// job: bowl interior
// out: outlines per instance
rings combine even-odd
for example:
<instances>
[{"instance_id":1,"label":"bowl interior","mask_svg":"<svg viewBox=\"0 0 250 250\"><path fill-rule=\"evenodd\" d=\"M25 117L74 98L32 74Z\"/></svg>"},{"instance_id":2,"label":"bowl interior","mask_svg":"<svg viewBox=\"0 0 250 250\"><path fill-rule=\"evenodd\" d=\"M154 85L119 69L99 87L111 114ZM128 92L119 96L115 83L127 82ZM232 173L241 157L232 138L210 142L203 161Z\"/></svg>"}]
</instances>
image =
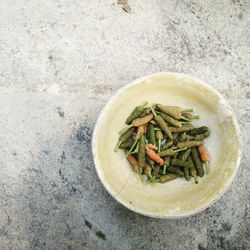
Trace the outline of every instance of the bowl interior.
<instances>
[{"instance_id":1,"label":"bowl interior","mask_svg":"<svg viewBox=\"0 0 250 250\"><path fill-rule=\"evenodd\" d=\"M188 76L171 73L160 73L136 81L124 87L114 95L106 105L97 122L94 133L92 142L94 159L97 172L103 184L113 197L128 208L134 211L145 215L157 217L177 217L191 215L203 209L222 194L225 189L229 186L237 170L240 156L240 143L238 127L235 118L231 109L220 95L210 87ZM145 101L152 103L160 103L168 105L174 105L186 108L194 108L196 114L200 115L200 119L193 122L195 126L205 125L211 127L211 136L204 142L212 157L210 175L199 179L199 184L194 184L193 179L189 182L183 179L177 179L164 184L155 184L151 185L142 183L135 173L133 173L123 151L114 152L114 148L118 140L120 130L125 127L125 120L134 108Z\"/></svg>"}]
</instances>

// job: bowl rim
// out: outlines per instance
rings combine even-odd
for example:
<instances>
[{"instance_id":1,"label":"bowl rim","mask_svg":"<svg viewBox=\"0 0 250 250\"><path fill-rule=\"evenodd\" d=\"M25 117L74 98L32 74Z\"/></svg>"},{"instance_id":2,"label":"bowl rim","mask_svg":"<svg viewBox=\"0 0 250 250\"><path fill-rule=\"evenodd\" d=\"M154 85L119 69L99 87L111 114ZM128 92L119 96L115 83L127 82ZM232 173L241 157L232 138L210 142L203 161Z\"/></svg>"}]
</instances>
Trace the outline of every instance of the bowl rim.
<instances>
[{"instance_id":1,"label":"bowl rim","mask_svg":"<svg viewBox=\"0 0 250 250\"><path fill-rule=\"evenodd\" d=\"M92 136L91 143L92 154L94 162L95 169L97 173L99 179L104 187L112 197L122 205L131 211L141 215L153 218L168 219L176 219L188 217L199 213L211 206L222 197L224 193L228 190L230 186L233 182L238 172L242 155L242 137L239 125L235 114L231 106L225 98L215 89L211 86L205 82L196 77L187 74L175 72L159 72L137 78L126 84L117 90L108 100L99 113L95 123L95 125ZM97 165L96 155L95 151L96 135L99 124L99 122L104 114L106 107L110 105L117 96L124 92L129 88L138 84L150 78L163 75L168 76L175 76L179 77L186 78L193 80L204 86L217 95L223 102L227 109L231 111L232 116L234 125L236 129L236 134L239 140L238 155L237 161L235 165L234 171L231 177L227 181L223 188L219 192L211 201L198 209L192 211L181 215L159 215L145 212L140 209L135 208L124 201L113 191L112 187L105 183L105 179L102 177L100 168Z\"/></svg>"}]
</instances>

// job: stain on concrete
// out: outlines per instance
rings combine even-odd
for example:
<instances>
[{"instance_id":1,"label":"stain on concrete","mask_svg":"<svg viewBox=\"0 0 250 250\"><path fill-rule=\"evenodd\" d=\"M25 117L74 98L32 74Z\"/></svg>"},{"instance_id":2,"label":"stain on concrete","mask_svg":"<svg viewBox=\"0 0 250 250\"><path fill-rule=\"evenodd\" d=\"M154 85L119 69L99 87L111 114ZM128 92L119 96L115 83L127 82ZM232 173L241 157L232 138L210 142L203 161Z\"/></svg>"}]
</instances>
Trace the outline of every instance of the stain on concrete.
<instances>
[{"instance_id":1,"label":"stain on concrete","mask_svg":"<svg viewBox=\"0 0 250 250\"><path fill-rule=\"evenodd\" d=\"M106 240L106 236L102 231L98 230L99 231L95 231L95 233L97 236L98 237L103 240Z\"/></svg>"},{"instance_id":2,"label":"stain on concrete","mask_svg":"<svg viewBox=\"0 0 250 250\"><path fill-rule=\"evenodd\" d=\"M239 13L238 15L238 19L241 20L243 19L243 13Z\"/></svg>"},{"instance_id":3,"label":"stain on concrete","mask_svg":"<svg viewBox=\"0 0 250 250\"><path fill-rule=\"evenodd\" d=\"M62 151L62 153L60 157L60 163L63 164L66 159L66 156L64 151Z\"/></svg>"},{"instance_id":4,"label":"stain on concrete","mask_svg":"<svg viewBox=\"0 0 250 250\"><path fill-rule=\"evenodd\" d=\"M198 250L207 250L207 248L203 247L202 244L198 244Z\"/></svg>"},{"instance_id":5,"label":"stain on concrete","mask_svg":"<svg viewBox=\"0 0 250 250\"><path fill-rule=\"evenodd\" d=\"M98 229L95 229L92 224L93 223L89 222L86 218L84 221L86 228L87 226L90 230L94 232L97 237L103 240L106 240L106 236L105 233Z\"/></svg>"},{"instance_id":6,"label":"stain on concrete","mask_svg":"<svg viewBox=\"0 0 250 250\"><path fill-rule=\"evenodd\" d=\"M83 125L84 126L80 126L77 130L76 135L77 140L82 143L86 144L90 142L91 135L91 131L90 127Z\"/></svg>"},{"instance_id":7,"label":"stain on concrete","mask_svg":"<svg viewBox=\"0 0 250 250\"><path fill-rule=\"evenodd\" d=\"M58 115L63 118L64 118L65 115L60 106L59 108L58 106L57 111Z\"/></svg>"},{"instance_id":8,"label":"stain on concrete","mask_svg":"<svg viewBox=\"0 0 250 250\"><path fill-rule=\"evenodd\" d=\"M86 226L90 229L92 229L92 225L89 221L85 219L85 221L84 221Z\"/></svg>"},{"instance_id":9,"label":"stain on concrete","mask_svg":"<svg viewBox=\"0 0 250 250\"><path fill-rule=\"evenodd\" d=\"M229 222L225 222L221 224L224 231L230 232L229 231L231 230L232 226L233 225Z\"/></svg>"}]
</instances>

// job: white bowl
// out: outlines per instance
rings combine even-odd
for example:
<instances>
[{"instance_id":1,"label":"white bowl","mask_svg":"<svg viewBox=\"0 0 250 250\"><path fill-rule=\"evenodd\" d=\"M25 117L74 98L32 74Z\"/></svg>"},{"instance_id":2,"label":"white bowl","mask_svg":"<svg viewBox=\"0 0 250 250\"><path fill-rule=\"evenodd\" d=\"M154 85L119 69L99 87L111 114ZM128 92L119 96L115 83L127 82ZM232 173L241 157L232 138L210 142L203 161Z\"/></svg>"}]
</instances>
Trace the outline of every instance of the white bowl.
<instances>
[{"instance_id":1,"label":"white bowl","mask_svg":"<svg viewBox=\"0 0 250 250\"><path fill-rule=\"evenodd\" d=\"M241 155L240 147L241 143L240 131L234 114L231 108L222 96L210 86L190 76L177 73L159 73L141 78L121 88L107 103L100 114L96 123L92 139L92 148L93 156L97 173L106 190L119 202L132 211L148 216L160 218L178 218L195 214L205 209L218 199L228 188L232 182L237 172L239 166ZM210 138L206 139L205 144L209 151L212 159L211 164L211 173L199 179L199 184L194 184L193 180L188 182L184 179L180 178L163 184L158 183L153 185L142 183L134 172L132 172L131 168L125 157L124 151L120 150L116 153L113 151L119 136L119 130L125 127L125 120L134 108L145 101L152 103L159 103L178 106L185 108L194 108L196 114L200 115L200 119L193 122L197 126L205 125L211 128L211 133Z\"/></svg>"}]
</instances>

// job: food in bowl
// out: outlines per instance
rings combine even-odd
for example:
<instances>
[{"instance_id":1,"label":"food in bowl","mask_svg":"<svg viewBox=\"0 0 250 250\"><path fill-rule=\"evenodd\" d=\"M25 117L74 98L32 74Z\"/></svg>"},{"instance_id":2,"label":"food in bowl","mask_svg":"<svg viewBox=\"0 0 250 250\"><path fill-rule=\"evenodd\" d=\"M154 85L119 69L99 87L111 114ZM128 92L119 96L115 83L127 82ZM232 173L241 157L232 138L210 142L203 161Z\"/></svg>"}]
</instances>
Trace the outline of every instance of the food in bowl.
<instances>
[{"instance_id":1,"label":"food in bowl","mask_svg":"<svg viewBox=\"0 0 250 250\"><path fill-rule=\"evenodd\" d=\"M120 131L120 136L117 144L115 150L122 149L125 151L126 157L131 166L133 171L138 174L142 181L153 183L157 182L164 183L175 179L184 177L189 182L192 176L196 184L198 181L197 177L204 177L203 163L206 167L206 174L210 173L209 165L210 157L207 150L204 145L204 141L210 134L210 129L206 126L194 127L191 121L200 117L192 114L193 109L182 109L177 106L168 106L160 104L148 105L148 101L134 109L125 122L128 126Z\"/></svg>"},{"instance_id":2,"label":"food in bowl","mask_svg":"<svg viewBox=\"0 0 250 250\"><path fill-rule=\"evenodd\" d=\"M181 218L195 214L210 206L221 197L228 188L234 179L238 170L241 157L241 137L239 127L234 112L228 103L217 91L207 84L191 76L178 73L166 72L162 72L140 78L126 85L117 91L108 101L97 119L92 139L92 149L95 168L99 178L105 188L114 199L124 206L133 211L147 216L159 218ZM211 130L211 134L205 141L205 145L209 152L212 158L210 164L211 170L210 174L198 179L200 183L196 185L179 178L162 184L158 183L151 185L138 181L138 175L132 171L125 156L123 151L114 152L114 147L118 140L120 129L124 127L124 122L134 108L146 101L150 103L161 103L169 105L175 104L181 107L192 107L196 113L200 115L200 119L192 120L192 124L196 127L200 127L205 124ZM174 127L176 130L181 128Z\"/></svg>"}]
</instances>

